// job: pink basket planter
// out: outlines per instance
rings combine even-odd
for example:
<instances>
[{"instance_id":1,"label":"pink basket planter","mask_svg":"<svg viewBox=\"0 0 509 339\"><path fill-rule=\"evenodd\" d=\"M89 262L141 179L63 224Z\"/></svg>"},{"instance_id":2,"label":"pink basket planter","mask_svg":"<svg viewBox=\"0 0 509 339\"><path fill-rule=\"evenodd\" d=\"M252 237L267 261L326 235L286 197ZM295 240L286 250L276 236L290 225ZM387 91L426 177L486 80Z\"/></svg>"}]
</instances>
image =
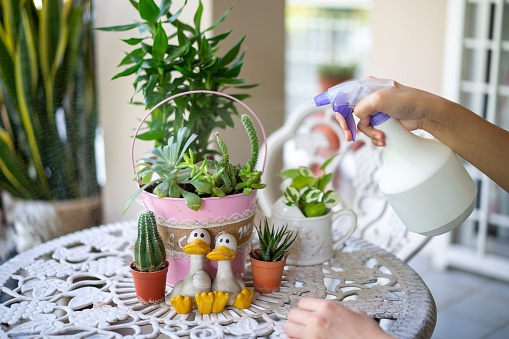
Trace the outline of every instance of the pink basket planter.
<instances>
[{"instance_id":1,"label":"pink basket planter","mask_svg":"<svg viewBox=\"0 0 509 339\"><path fill-rule=\"evenodd\" d=\"M245 266L252 238L254 223L254 217L257 201L255 189L250 196L239 194L228 196L221 198L216 197L204 198L200 210L194 211L185 205L184 199L168 198L158 199L156 195L146 192L142 192L142 197L145 207L156 214L158 229L165 244L169 266L166 284L172 286L177 282L184 279L188 272L190 264L189 256L181 250L187 243L187 238L192 230L198 228L205 228L213 240L220 232L227 232L235 236L238 244L237 256L232 260L232 268L235 276L242 278L244 274ZM217 262L206 259L205 268L214 278L217 270Z\"/></svg>"},{"instance_id":2,"label":"pink basket planter","mask_svg":"<svg viewBox=\"0 0 509 339\"><path fill-rule=\"evenodd\" d=\"M142 191L141 196L145 208L154 212L158 226L158 230L165 244L169 265L166 284L172 286L179 281L184 279L189 271L190 261L189 255L183 252L183 248L187 243L187 239L191 231L198 228L206 229L213 240L221 233L226 232L235 236L238 246L236 256L232 261L232 268L236 277L243 278L245 266L254 230L254 218L257 202L257 190L253 190L249 197L242 193L223 197L212 197L202 198L202 205L198 211L194 211L187 206L183 198L158 198L157 196L146 191ZM260 126L264 140L265 154L267 153L266 134L258 117L246 104L232 96L218 92L202 90L179 93L164 100L149 111L140 122L133 138L131 150L131 156L133 171L136 175L134 155L134 146L137 135L143 123L157 107L180 96L196 93L206 93L218 95L231 99L246 108L256 120ZM212 277L215 277L217 269L217 262L206 259L205 267ZM265 162L264 158L261 171L263 173Z\"/></svg>"}]
</instances>

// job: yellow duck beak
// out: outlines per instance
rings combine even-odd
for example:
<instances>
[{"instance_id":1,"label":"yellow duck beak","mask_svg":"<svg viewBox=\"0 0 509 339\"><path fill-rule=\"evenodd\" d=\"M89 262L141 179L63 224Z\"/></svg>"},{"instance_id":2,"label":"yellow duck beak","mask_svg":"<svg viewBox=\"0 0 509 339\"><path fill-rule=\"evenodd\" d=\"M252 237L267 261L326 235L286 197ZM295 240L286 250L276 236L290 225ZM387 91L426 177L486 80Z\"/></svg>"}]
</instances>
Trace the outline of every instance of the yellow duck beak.
<instances>
[{"instance_id":1,"label":"yellow duck beak","mask_svg":"<svg viewBox=\"0 0 509 339\"><path fill-rule=\"evenodd\" d=\"M186 245L183 249L184 252L188 254L199 254L203 255L208 254L211 250L210 246L204 241L200 239L194 239L194 240Z\"/></svg>"},{"instance_id":2,"label":"yellow duck beak","mask_svg":"<svg viewBox=\"0 0 509 339\"><path fill-rule=\"evenodd\" d=\"M236 254L233 250L230 249L225 246L221 246L217 248L216 248L211 252L207 255L207 258L214 261L220 261L231 260L235 258Z\"/></svg>"}]
</instances>

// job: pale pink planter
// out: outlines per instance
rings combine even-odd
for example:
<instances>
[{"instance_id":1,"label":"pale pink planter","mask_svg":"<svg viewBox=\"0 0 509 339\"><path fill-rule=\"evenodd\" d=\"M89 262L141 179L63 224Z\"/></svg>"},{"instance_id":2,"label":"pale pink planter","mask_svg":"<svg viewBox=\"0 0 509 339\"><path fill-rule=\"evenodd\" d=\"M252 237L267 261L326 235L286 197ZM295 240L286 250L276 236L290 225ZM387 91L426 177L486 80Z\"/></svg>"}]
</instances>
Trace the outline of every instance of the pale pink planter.
<instances>
[{"instance_id":1,"label":"pale pink planter","mask_svg":"<svg viewBox=\"0 0 509 339\"><path fill-rule=\"evenodd\" d=\"M253 190L250 196L240 194L228 196L221 198L215 197L202 199L202 205L199 211L192 210L185 205L184 199L178 198L165 198L159 199L154 195L142 190L141 195L146 208L153 211L157 217L164 219L164 224L171 227L162 226L158 221L158 228L165 242L169 266L167 278L167 284L172 286L177 282L185 278L188 272L190 263L182 257L186 256L181 249L186 244L184 234L189 234L192 229L203 228L208 230L213 241L219 230L226 230L237 238L238 248L236 258L231 261L234 274L239 278L243 277L247 255L254 228L254 216L257 200L257 190ZM263 125L258 117L245 103L230 95L220 92L205 90L196 90L181 93L168 97L160 102L145 114L135 131L131 146L131 160L133 172L136 176L136 171L134 155L134 147L137 135L145 120L150 116L153 111L163 104L178 97L199 93L213 94L231 99L249 111L259 125L263 136L264 157L261 172L263 173L265 166L265 159L267 152L267 138ZM205 267L214 278L217 270L217 263L206 260ZM178 232L169 234L170 236L165 238L165 233L174 232L166 229L174 229L174 225L181 226ZM226 224L231 226L220 227L216 224ZM217 226L209 227L210 223ZM175 246L175 240L180 241ZM178 233L178 239L174 235Z\"/></svg>"},{"instance_id":2,"label":"pale pink planter","mask_svg":"<svg viewBox=\"0 0 509 339\"><path fill-rule=\"evenodd\" d=\"M214 197L202 199L202 206L197 212L186 206L183 198L164 198L158 199L156 195L143 191L142 196L143 202L146 208L154 212L158 220L158 227L166 247L169 266L166 283L171 286L185 278L189 270L190 261L182 256L188 256L180 249L188 243L181 234L179 244L171 243L174 234L168 236L168 232L173 232L172 227L168 227L159 223L161 217L166 225L174 224L178 227L188 228L187 237L192 229L199 228L207 229L211 235L213 247L215 237L222 228L218 224L237 220L245 225L229 232L236 236L239 244L245 246L240 246L236 256L232 261L232 268L235 275L240 278L244 277L245 266L254 226L254 215L257 199L255 189L250 196L239 194L228 196L222 198ZM205 267L212 277L215 277L217 269L217 262L205 259ZM209 223L215 226L208 227ZM172 247L174 251L167 250ZM176 256L175 251L180 251Z\"/></svg>"}]
</instances>

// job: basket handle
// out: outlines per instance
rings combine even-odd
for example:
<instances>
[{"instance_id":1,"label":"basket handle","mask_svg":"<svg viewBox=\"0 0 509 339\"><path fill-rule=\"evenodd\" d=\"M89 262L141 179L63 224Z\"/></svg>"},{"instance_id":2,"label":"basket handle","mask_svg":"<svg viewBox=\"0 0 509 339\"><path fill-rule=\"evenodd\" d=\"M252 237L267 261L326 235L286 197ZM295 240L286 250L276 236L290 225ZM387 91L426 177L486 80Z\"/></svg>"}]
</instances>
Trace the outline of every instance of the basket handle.
<instances>
[{"instance_id":1,"label":"basket handle","mask_svg":"<svg viewBox=\"0 0 509 339\"><path fill-rule=\"evenodd\" d=\"M150 116L153 111L163 104L178 97L190 94L201 93L213 94L222 96L230 99L240 104L247 109L256 120L260 127L263 135L264 141L264 156L263 161L262 168L261 172L263 173L265 166L267 151L267 140L265 131L263 126L258 116L254 113L252 109L248 107L245 103L234 97L230 95L223 93L215 91L205 90L194 90L180 93L169 97L163 100L146 113L140 122L134 134L131 146L131 159L134 175L136 175L135 163L134 156L134 147L137 135L142 125L146 119Z\"/></svg>"}]
</instances>

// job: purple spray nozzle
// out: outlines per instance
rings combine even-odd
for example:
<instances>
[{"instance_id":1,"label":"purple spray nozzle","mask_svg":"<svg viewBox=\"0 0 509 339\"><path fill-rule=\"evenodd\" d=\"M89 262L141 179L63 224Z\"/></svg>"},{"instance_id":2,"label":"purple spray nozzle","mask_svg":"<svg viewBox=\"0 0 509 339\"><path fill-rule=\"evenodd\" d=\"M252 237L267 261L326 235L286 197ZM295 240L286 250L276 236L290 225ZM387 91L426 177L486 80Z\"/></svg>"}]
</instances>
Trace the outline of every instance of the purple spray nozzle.
<instances>
[{"instance_id":1,"label":"purple spray nozzle","mask_svg":"<svg viewBox=\"0 0 509 339\"><path fill-rule=\"evenodd\" d=\"M314 100L317 107L319 107L327 105L331 103L331 102L329 99L327 91L322 93L314 97Z\"/></svg>"},{"instance_id":2,"label":"purple spray nozzle","mask_svg":"<svg viewBox=\"0 0 509 339\"><path fill-rule=\"evenodd\" d=\"M345 82L330 88L326 92L322 93L314 98L317 107L327 105L332 103L333 111L337 112L343 116L352 135L352 140L355 141L356 131L356 124L352 113L355 105L366 96L378 90L391 87L394 85L393 81L363 80L358 81L351 81ZM389 118L387 116L379 116L371 121L380 124Z\"/></svg>"},{"instance_id":3,"label":"purple spray nozzle","mask_svg":"<svg viewBox=\"0 0 509 339\"><path fill-rule=\"evenodd\" d=\"M349 129L352 134L352 140L355 141L356 133L356 127L354 118L352 112L354 107L348 103L348 93L342 92L337 92L332 102L333 111L337 112L342 115L345 119L347 123ZM326 105L331 104L330 93L327 91L320 94L314 98L315 103L317 107Z\"/></svg>"}]
</instances>

